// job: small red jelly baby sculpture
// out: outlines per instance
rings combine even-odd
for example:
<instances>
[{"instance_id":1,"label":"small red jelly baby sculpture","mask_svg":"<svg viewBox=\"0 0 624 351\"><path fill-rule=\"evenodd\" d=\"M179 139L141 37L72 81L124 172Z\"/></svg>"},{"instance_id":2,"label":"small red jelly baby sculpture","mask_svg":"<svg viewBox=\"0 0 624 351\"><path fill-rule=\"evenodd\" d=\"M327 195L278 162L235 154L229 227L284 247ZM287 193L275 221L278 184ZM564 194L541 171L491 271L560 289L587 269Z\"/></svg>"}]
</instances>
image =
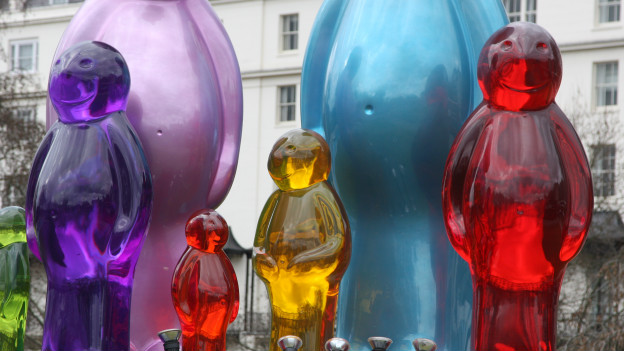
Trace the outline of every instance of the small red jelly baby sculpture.
<instances>
[{"instance_id":1,"label":"small red jelly baby sculpture","mask_svg":"<svg viewBox=\"0 0 624 351\"><path fill-rule=\"evenodd\" d=\"M470 116L455 140L446 164L443 194L443 204L448 235L453 246L469 264L472 272L474 293L472 348L479 351L555 350L555 329L558 294L566 265L582 248L590 222L593 204L592 186L589 166L582 146L571 124L554 101L561 79L561 57L554 39L540 26L530 23L512 23L494 33L486 43L481 53L477 72L484 100Z\"/></svg>"},{"instance_id":2,"label":"small red jelly baby sculpture","mask_svg":"<svg viewBox=\"0 0 624 351\"><path fill-rule=\"evenodd\" d=\"M231 263L222 249L228 239L228 224L216 211L205 209L194 213L186 224L186 238L189 246L179 261L175 270L172 285L172 295L174 305L182 326L182 350L187 351L224 351L226 343L226 331L228 324L234 321L238 313L239 301L239 293L236 275Z\"/></svg>"}]
</instances>

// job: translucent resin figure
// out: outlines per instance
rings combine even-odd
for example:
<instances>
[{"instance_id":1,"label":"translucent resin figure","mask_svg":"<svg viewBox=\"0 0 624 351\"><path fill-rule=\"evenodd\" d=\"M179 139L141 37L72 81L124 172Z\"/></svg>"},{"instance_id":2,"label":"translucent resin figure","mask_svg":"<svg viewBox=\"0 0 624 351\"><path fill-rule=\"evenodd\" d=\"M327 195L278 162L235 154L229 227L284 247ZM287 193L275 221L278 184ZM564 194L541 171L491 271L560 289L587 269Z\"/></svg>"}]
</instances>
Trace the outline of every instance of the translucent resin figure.
<instances>
[{"instance_id":1,"label":"translucent resin figure","mask_svg":"<svg viewBox=\"0 0 624 351\"><path fill-rule=\"evenodd\" d=\"M238 313L239 303L239 292L237 280L234 269L230 261L222 249L228 240L229 230L226 221L215 211L206 209L195 212L188 221L186 227L186 239L189 246L175 269L172 286L172 295L174 305L182 326L182 350L187 351L224 351L226 346L226 331L228 324L234 321Z\"/></svg>"},{"instance_id":2,"label":"translucent resin figure","mask_svg":"<svg viewBox=\"0 0 624 351\"><path fill-rule=\"evenodd\" d=\"M327 144L319 134L308 130L296 129L285 134L275 143L268 161L269 172L279 189L271 195L260 216L254 244L254 269L266 285L271 302L272 314L270 351L278 351L278 339L283 336L294 335L302 339L305 350L321 350L324 344L334 333L336 306L340 281L349 263L351 247L350 230L343 207L336 193L326 180L330 170L330 152Z\"/></svg>"},{"instance_id":3,"label":"translucent resin figure","mask_svg":"<svg viewBox=\"0 0 624 351\"><path fill-rule=\"evenodd\" d=\"M28 254L26 239L25 213L23 209L18 207L7 207L0 210L0 350L15 350L20 351L24 350L24 340L29 297L30 277Z\"/></svg>"},{"instance_id":4,"label":"translucent resin figure","mask_svg":"<svg viewBox=\"0 0 624 351\"><path fill-rule=\"evenodd\" d=\"M448 159L445 173L443 199L446 224L451 244L471 266L474 289L473 326L473 350L532 350L549 351L555 349L556 312L559 290L566 265L579 251L585 239L591 218L593 199L590 171L584 151L573 127L553 100L561 82L561 57L555 41L543 28L531 23L513 23L495 32L485 44L479 61L478 76L485 100L471 115L456 139Z\"/></svg>"},{"instance_id":5,"label":"translucent resin figure","mask_svg":"<svg viewBox=\"0 0 624 351\"><path fill-rule=\"evenodd\" d=\"M352 262L342 281L337 320L337 336L349 340L353 350L369 349L367 338L372 335L384 335L394 340L392 351L413 351L412 340L420 337L434 340L442 351L466 350L469 346L472 293L469 269L446 240L440 195L444 165L453 140L465 119L481 100L476 77L476 63L481 47L494 31L508 22L500 0L325 0L317 16L309 41L302 72L302 127L319 132L328 142L332 155L331 183L343 201L351 223L353 242Z\"/></svg>"},{"instance_id":6,"label":"translucent resin figure","mask_svg":"<svg viewBox=\"0 0 624 351\"><path fill-rule=\"evenodd\" d=\"M132 76L132 85L128 99L127 114L143 145L154 181L154 203L152 220L136 270L133 292L134 297L131 318L131 342L138 351L162 351L162 343L157 336L159 331L179 327L179 321L171 301L170 287L174 268L187 247L183 234L187 219L195 210L203 208L217 208L228 192L235 175L240 144L242 120L242 84L237 59L224 27L207 0L87 0L71 21L58 46L55 59L71 45L86 40L96 40L108 43L120 51L128 63ZM47 118L49 126L58 118L50 107Z\"/></svg>"},{"instance_id":7,"label":"translucent resin figure","mask_svg":"<svg viewBox=\"0 0 624 351\"><path fill-rule=\"evenodd\" d=\"M43 350L129 350L130 305L134 270L149 221L152 201L152 187L149 169L140 143L124 112L130 84L128 68L120 53L109 45L98 42L84 42L70 48L54 62L50 75L49 96L61 119L51 127L40 146L32 166L27 193L26 212L36 236L39 252L48 277L47 303L43 339Z\"/></svg>"}]
</instances>

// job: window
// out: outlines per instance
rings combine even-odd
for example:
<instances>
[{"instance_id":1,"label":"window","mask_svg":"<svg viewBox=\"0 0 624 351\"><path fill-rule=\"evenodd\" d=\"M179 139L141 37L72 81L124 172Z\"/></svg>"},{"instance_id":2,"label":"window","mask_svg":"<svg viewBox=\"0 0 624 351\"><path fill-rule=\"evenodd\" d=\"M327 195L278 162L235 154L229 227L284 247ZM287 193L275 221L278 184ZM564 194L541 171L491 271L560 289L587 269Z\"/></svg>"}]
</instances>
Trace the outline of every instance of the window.
<instances>
[{"instance_id":1,"label":"window","mask_svg":"<svg viewBox=\"0 0 624 351\"><path fill-rule=\"evenodd\" d=\"M621 0L598 0L598 19L599 23L603 23L618 22L620 21L620 14Z\"/></svg>"},{"instance_id":2,"label":"window","mask_svg":"<svg viewBox=\"0 0 624 351\"><path fill-rule=\"evenodd\" d=\"M527 0L525 10L526 8L525 17L525 21L529 22L536 23L536 6L537 0Z\"/></svg>"},{"instance_id":3,"label":"window","mask_svg":"<svg viewBox=\"0 0 624 351\"><path fill-rule=\"evenodd\" d=\"M279 121L283 122L296 121L296 85L291 85L289 86L285 86L279 87Z\"/></svg>"},{"instance_id":4,"label":"window","mask_svg":"<svg viewBox=\"0 0 624 351\"><path fill-rule=\"evenodd\" d=\"M599 63L595 64L595 95L596 93L595 104L597 107L604 106L614 106L618 104L618 62L607 62L603 63Z\"/></svg>"},{"instance_id":5,"label":"window","mask_svg":"<svg viewBox=\"0 0 624 351\"><path fill-rule=\"evenodd\" d=\"M12 70L19 71L35 72L37 69L37 40L21 40L11 42L11 66Z\"/></svg>"},{"instance_id":6,"label":"window","mask_svg":"<svg viewBox=\"0 0 624 351\"><path fill-rule=\"evenodd\" d=\"M616 149L614 144L601 144L592 146L592 161L591 159L592 168L594 191L594 196L604 197L614 195L615 193L615 171Z\"/></svg>"},{"instance_id":7,"label":"window","mask_svg":"<svg viewBox=\"0 0 624 351\"><path fill-rule=\"evenodd\" d=\"M18 108L14 110L13 109L13 114L14 118L18 119L18 120L31 123L36 121L36 109L33 107L25 107L21 108Z\"/></svg>"},{"instance_id":8,"label":"window","mask_svg":"<svg viewBox=\"0 0 624 351\"><path fill-rule=\"evenodd\" d=\"M510 22L522 21L522 20L535 23L536 21L536 10L537 0L503 0L504 5Z\"/></svg>"},{"instance_id":9,"label":"window","mask_svg":"<svg viewBox=\"0 0 624 351\"><path fill-rule=\"evenodd\" d=\"M281 16L282 28L282 34L281 32L282 40L282 51L294 50L298 49L298 14L292 14L290 15L285 15Z\"/></svg>"}]
</instances>

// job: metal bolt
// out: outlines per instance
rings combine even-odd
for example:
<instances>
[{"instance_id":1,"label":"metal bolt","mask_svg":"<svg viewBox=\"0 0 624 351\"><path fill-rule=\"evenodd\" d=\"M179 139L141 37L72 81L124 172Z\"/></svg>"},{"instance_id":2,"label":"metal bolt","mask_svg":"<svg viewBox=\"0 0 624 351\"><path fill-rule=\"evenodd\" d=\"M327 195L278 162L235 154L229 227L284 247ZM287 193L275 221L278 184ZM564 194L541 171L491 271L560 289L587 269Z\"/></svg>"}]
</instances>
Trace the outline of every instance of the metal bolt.
<instances>
[{"instance_id":1,"label":"metal bolt","mask_svg":"<svg viewBox=\"0 0 624 351\"><path fill-rule=\"evenodd\" d=\"M328 351L348 351L350 348L348 341L342 338L330 338L325 344L325 350Z\"/></svg>"},{"instance_id":2,"label":"metal bolt","mask_svg":"<svg viewBox=\"0 0 624 351\"><path fill-rule=\"evenodd\" d=\"M383 337L369 337L368 340L369 343L373 349L372 351L384 351L388 349L392 342L393 341L389 338Z\"/></svg>"},{"instance_id":3,"label":"metal bolt","mask_svg":"<svg viewBox=\"0 0 624 351\"><path fill-rule=\"evenodd\" d=\"M177 329L168 329L162 331L158 333L159 338L161 339L164 345L164 351L179 351L180 347L179 338L181 334L181 330Z\"/></svg>"},{"instance_id":4,"label":"metal bolt","mask_svg":"<svg viewBox=\"0 0 624 351\"><path fill-rule=\"evenodd\" d=\"M435 351L437 348L437 344L432 340L424 338L418 338L413 340L413 345L415 350L418 351Z\"/></svg>"},{"instance_id":5,"label":"metal bolt","mask_svg":"<svg viewBox=\"0 0 624 351\"><path fill-rule=\"evenodd\" d=\"M303 343L301 339L299 337L290 335L289 336L285 336L280 338L277 343L280 348L284 351L296 351L301 347Z\"/></svg>"}]
</instances>

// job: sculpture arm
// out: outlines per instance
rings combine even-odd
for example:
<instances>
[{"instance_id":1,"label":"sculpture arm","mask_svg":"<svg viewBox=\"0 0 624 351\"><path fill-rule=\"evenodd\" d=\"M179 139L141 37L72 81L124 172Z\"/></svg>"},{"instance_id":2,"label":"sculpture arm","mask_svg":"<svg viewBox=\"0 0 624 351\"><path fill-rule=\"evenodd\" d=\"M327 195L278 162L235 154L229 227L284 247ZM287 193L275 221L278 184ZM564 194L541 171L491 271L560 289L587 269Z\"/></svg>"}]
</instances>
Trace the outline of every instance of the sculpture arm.
<instances>
[{"instance_id":1,"label":"sculpture arm","mask_svg":"<svg viewBox=\"0 0 624 351\"><path fill-rule=\"evenodd\" d=\"M106 127L113 161L113 172L116 176L118 183L119 195L118 212L109 246L110 253L119 256L115 263L111 262L109 269L113 273L118 263L121 277L127 274L129 267L125 266L131 256L137 255L146 233L150 218L152 205L152 188L151 175L139 140L131 126L127 121L123 113L119 112L110 117L111 123Z\"/></svg>"},{"instance_id":2,"label":"sculpture arm","mask_svg":"<svg viewBox=\"0 0 624 351\"><path fill-rule=\"evenodd\" d=\"M329 61L333 48L334 38L338 30L340 21L345 10L348 5L348 1L340 0L325 0L318 13L310 35L302 69L301 86L301 102L302 128L313 130L325 138L322 116L326 75Z\"/></svg>"},{"instance_id":3,"label":"sculpture arm","mask_svg":"<svg viewBox=\"0 0 624 351\"><path fill-rule=\"evenodd\" d=\"M221 130L222 134L217 168L214 172L207 203L211 208L217 208L224 199L233 182L238 160L242 130L243 107L242 96L242 82L237 57L227 34L220 20L206 1L188 1L188 16L195 19L193 23L197 24L196 30L204 34L196 37L205 41L202 45L198 45L198 49L208 50L206 57L210 57L213 70L217 80L218 95L221 107ZM208 19L204 16L207 12L211 15ZM195 7L208 7L201 10Z\"/></svg>"},{"instance_id":4,"label":"sculpture arm","mask_svg":"<svg viewBox=\"0 0 624 351\"><path fill-rule=\"evenodd\" d=\"M471 179L467 179L470 166L473 156L474 149L478 141L482 136L485 126L483 115L490 111L485 104L481 104L468 119L458 134L452 146L446 163L443 184L442 202L445 222L448 236L450 241L453 246L464 259L469 262L468 245L466 238L466 223L464 215L464 195L467 182L471 182Z\"/></svg>"},{"instance_id":5,"label":"sculpture arm","mask_svg":"<svg viewBox=\"0 0 624 351\"><path fill-rule=\"evenodd\" d=\"M194 249L188 246L187 249L180 260L174 272L172 287L172 294L174 306L180 320L181 324L186 325L194 326L196 318L194 314L198 309L198 302L199 300L197 288L188 288L191 286L197 286L200 280L199 269L200 263Z\"/></svg>"},{"instance_id":6,"label":"sculpture arm","mask_svg":"<svg viewBox=\"0 0 624 351\"><path fill-rule=\"evenodd\" d=\"M553 103L551 110L551 117L555 126L553 138L559 141L559 150L562 163L565 168L567 177L570 178L570 212L568 226L568 232L564 239L560 256L561 261L566 262L573 258L580 250L585 240L586 236L591 220L593 208L593 189L589 164L581 142L569 121L558 107Z\"/></svg>"},{"instance_id":7,"label":"sculpture arm","mask_svg":"<svg viewBox=\"0 0 624 351\"><path fill-rule=\"evenodd\" d=\"M232 308L231 316L229 320L229 323L233 323L237 316L239 311L240 304L239 299L240 301L239 287L236 274L235 273L233 268L230 263L229 268L231 271L230 275L232 278L233 290L233 294L234 304Z\"/></svg>"},{"instance_id":8,"label":"sculpture arm","mask_svg":"<svg viewBox=\"0 0 624 351\"><path fill-rule=\"evenodd\" d=\"M301 252L293 257L288 266L288 269L302 263L330 259L339 255L342 251L343 247L347 240L346 235L349 231L347 220L344 217L340 205L336 202L337 196L336 192L332 192L335 198L330 198L323 196L315 196L314 199L317 216L316 220L319 231L325 231L325 241L320 245L311 249ZM320 238L322 233L318 233Z\"/></svg>"},{"instance_id":9,"label":"sculpture arm","mask_svg":"<svg viewBox=\"0 0 624 351\"><path fill-rule=\"evenodd\" d=\"M27 188L25 209L26 217L26 230L28 247L37 259L41 260L34 224L34 198L36 194L36 188L40 171L47 156L55 136L56 129L56 125L53 125L40 145L35 155L30 174Z\"/></svg>"},{"instance_id":10,"label":"sculpture arm","mask_svg":"<svg viewBox=\"0 0 624 351\"><path fill-rule=\"evenodd\" d=\"M253 247L254 263L257 271L259 266L270 272L277 272L278 268L275 259L270 254L270 243L267 243L267 238L269 235L269 226L278 202L281 192L280 190L276 190L269 198L262 211L259 220Z\"/></svg>"}]
</instances>

